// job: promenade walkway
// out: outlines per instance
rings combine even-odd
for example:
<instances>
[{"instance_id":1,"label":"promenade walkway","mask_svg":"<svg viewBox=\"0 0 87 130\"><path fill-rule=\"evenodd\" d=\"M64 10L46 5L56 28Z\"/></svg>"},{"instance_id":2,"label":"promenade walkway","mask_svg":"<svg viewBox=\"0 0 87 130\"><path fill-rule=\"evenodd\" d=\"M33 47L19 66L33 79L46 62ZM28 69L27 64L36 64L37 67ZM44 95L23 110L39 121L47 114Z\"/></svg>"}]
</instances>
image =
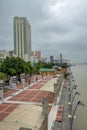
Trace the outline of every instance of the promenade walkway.
<instances>
[{"instance_id":1,"label":"promenade walkway","mask_svg":"<svg viewBox=\"0 0 87 130\"><path fill-rule=\"evenodd\" d=\"M12 111L16 108L17 108L17 105L21 105L19 104L26 105L34 105L38 106L38 108L42 105L41 100L44 97L46 97L50 99L49 105L50 109L48 117L48 130L71 130L69 129L70 127L70 123L68 117L69 112L68 103L69 96L68 93L68 81L64 80L63 81L59 92L59 96L57 98L57 102L55 105L53 98L54 83L57 82L58 77L54 78L46 77L43 79L37 81L39 82L33 82L32 84L28 85L25 87L21 89L18 89L16 90L6 97L5 97L3 101L0 101L1 105L2 108L3 106L3 109L4 107L3 112L1 107L1 113L2 115L4 111L4 109L6 110L8 107L10 112L10 109L12 109ZM63 118L62 122L57 122L55 121L59 105L59 104L63 104L64 107ZM11 106L11 105L16 105L15 107ZM9 103L10 104L11 107L9 107ZM6 116L6 114L4 118L3 116L3 120ZM2 103L6 103L5 105ZM6 111L4 112L6 113L8 112ZM32 118L31 116L31 120L33 120ZM43 85L47 84L46 85L46 86ZM31 96L29 95L32 95L32 98ZM2 122L2 117L1 120ZM42 130L44 129L39 129ZM5 108L6 106L7 108ZM30 99L29 97L30 96ZM29 113L29 110L28 111ZM35 117L35 114L34 115ZM9 127L8 128L9 130Z\"/></svg>"},{"instance_id":2,"label":"promenade walkway","mask_svg":"<svg viewBox=\"0 0 87 130\"><path fill-rule=\"evenodd\" d=\"M69 111L68 101L69 101L68 89L69 85L68 87L69 84L68 81L65 80L62 85L58 99L57 104L58 105L54 105L53 108L53 110L52 108L49 116L50 120L49 118L49 122L48 125L49 123L48 127L49 125L48 130L70 130L70 121L68 117L69 113L70 109ZM60 103L61 104L64 106L63 115L63 117L62 122L59 122L54 119L56 119L57 111Z\"/></svg>"}]
</instances>

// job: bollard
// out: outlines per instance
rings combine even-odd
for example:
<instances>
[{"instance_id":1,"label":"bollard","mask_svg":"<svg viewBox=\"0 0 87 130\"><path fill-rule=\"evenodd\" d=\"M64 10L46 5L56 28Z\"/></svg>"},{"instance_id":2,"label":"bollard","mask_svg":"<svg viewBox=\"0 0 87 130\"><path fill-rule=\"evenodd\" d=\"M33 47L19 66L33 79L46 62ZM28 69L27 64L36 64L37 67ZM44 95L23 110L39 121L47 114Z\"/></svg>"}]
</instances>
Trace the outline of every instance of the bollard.
<instances>
[{"instance_id":1,"label":"bollard","mask_svg":"<svg viewBox=\"0 0 87 130\"><path fill-rule=\"evenodd\" d=\"M21 73L23 74L20 74L21 83L23 84L23 88L24 90L25 80L25 73Z\"/></svg>"},{"instance_id":2,"label":"bollard","mask_svg":"<svg viewBox=\"0 0 87 130\"><path fill-rule=\"evenodd\" d=\"M3 87L0 87L0 97L3 102L4 97L3 94Z\"/></svg>"},{"instance_id":3,"label":"bollard","mask_svg":"<svg viewBox=\"0 0 87 130\"><path fill-rule=\"evenodd\" d=\"M10 88L16 89L17 88L16 83L17 83L17 79L16 76L12 76L14 77L10 77L10 81L9 82Z\"/></svg>"}]
</instances>

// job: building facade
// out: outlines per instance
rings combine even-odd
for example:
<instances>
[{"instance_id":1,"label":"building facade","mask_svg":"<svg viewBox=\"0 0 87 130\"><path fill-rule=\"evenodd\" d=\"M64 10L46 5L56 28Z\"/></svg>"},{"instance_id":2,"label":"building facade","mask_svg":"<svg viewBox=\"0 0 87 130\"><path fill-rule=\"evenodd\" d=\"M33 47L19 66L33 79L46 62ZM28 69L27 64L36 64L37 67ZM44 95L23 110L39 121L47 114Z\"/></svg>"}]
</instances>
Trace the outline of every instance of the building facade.
<instances>
[{"instance_id":1,"label":"building facade","mask_svg":"<svg viewBox=\"0 0 87 130\"><path fill-rule=\"evenodd\" d=\"M32 51L31 54L31 62L33 66L34 64L35 63L39 63L37 62L41 61L41 51Z\"/></svg>"},{"instance_id":2,"label":"building facade","mask_svg":"<svg viewBox=\"0 0 87 130\"><path fill-rule=\"evenodd\" d=\"M32 51L31 54L32 56L36 57L36 60L37 58L39 62L41 59L41 51Z\"/></svg>"},{"instance_id":3,"label":"building facade","mask_svg":"<svg viewBox=\"0 0 87 130\"><path fill-rule=\"evenodd\" d=\"M27 19L25 18L27 17L14 17L14 53L16 57L19 57L25 60L25 61L29 61L30 60L31 52L31 27Z\"/></svg>"}]
</instances>

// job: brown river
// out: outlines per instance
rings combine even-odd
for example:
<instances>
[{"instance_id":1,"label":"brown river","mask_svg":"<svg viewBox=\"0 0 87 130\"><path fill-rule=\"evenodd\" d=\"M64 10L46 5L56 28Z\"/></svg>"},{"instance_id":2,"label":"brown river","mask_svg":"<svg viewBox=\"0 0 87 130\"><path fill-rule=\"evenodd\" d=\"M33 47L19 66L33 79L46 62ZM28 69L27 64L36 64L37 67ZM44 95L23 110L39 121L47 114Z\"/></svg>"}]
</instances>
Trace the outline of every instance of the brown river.
<instances>
[{"instance_id":1,"label":"brown river","mask_svg":"<svg viewBox=\"0 0 87 130\"><path fill-rule=\"evenodd\" d=\"M72 67L71 66L72 73L74 77L75 83L77 85L77 89L74 91L78 91L80 94L81 95L77 95L75 96L74 105L75 106L78 101L82 101L85 105L85 106L78 105L78 106L75 113L76 117L75 119L74 130L87 130L87 65L77 65Z\"/></svg>"}]
</instances>

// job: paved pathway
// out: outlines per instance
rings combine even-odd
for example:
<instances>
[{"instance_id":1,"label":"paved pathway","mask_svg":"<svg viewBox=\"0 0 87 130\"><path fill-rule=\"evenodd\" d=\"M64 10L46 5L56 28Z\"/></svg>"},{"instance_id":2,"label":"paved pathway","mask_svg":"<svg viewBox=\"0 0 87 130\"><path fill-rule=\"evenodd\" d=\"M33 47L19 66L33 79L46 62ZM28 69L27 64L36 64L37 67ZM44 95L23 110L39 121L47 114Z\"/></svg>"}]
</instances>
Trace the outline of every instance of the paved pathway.
<instances>
[{"instance_id":1,"label":"paved pathway","mask_svg":"<svg viewBox=\"0 0 87 130\"><path fill-rule=\"evenodd\" d=\"M56 116L58 108L59 105L58 105L60 101L61 96L63 88L63 86L64 82L63 81L60 92L59 93L59 97L57 99L57 104L55 106L55 102L53 105L49 114L48 121L48 130L53 130L54 128Z\"/></svg>"},{"instance_id":2,"label":"paved pathway","mask_svg":"<svg viewBox=\"0 0 87 130\"><path fill-rule=\"evenodd\" d=\"M62 122L58 122L54 120L54 122L53 127L49 130L70 130L70 122L68 118L69 112L68 99L69 101L68 88L68 81L65 81L62 87L62 91L60 92L62 92L60 98L60 102L58 103L63 104L64 108L63 114L63 118ZM64 86L64 85L66 85L65 89ZM57 105L57 107L58 107L58 106Z\"/></svg>"}]
</instances>

